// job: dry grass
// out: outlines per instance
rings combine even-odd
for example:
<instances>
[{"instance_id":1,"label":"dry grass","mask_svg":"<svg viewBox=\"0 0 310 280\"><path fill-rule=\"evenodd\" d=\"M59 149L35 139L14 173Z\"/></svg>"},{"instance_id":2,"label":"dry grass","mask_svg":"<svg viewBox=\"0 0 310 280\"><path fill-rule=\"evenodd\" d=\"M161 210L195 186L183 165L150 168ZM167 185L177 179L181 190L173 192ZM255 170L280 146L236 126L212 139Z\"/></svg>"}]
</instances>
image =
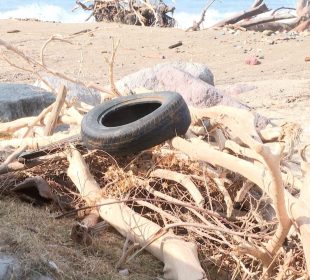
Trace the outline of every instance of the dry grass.
<instances>
[{"instance_id":1,"label":"dry grass","mask_svg":"<svg viewBox=\"0 0 310 280\"><path fill-rule=\"evenodd\" d=\"M265 197L260 190L253 190L247 194L245 200L239 205L235 203L232 217L226 216L227 210L224 196L212 177L220 171L199 162L179 158L174 154L165 154L165 146L159 146L151 150L143 152L139 155L114 159L103 152L97 151L93 152L81 151L91 172L101 187L103 197L111 197L119 199L136 198L143 200L152 199L152 204L183 222L200 224L196 231L180 226L170 229L176 234L197 244L201 263L209 279L240 279L251 276L251 279L260 279L263 272L262 265L255 259L245 255L241 256L236 253L236 249L243 244L249 243L258 246L267 242L274 234L277 222L272 214L270 219L265 219L264 215L270 216ZM63 159L52 160L28 170L13 174L12 180L1 180L0 188L4 186L8 187L30 176L41 176L48 182L57 198L55 203L45 208L38 208L7 196L0 199L0 220L2 224L0 231L0 240L9 245L5 250L20 257L23 268L23 277L27 279L37 273L50 275L56 279L123 279L114 268L122 254L124 239L111 228L94 237L90 246L77 245L70 237L70 230L76 222L73 217L55 220L61 208L64 212L84 206L73 184L67 175L68 162L64 155ZM283 266L286 268L286 277L303 277L305 269L304 258L299 237L292 234L287 240L277 256L275 274L279 274ZM150 172L158 168L167 169L193 176L193 181L205 199L204 206L195 213L185 205L193 205L192 198L181 185L172 181L160 179L147 179ZM131 272L128 279L155 279L162 274L162 264L146 253L137 256L125 265ZM131 207L137 212L164 227L170 223L157 212L144 207L133 201L128 201L127 205ZM228 171L225 176L225 187L233 199L244 181L243 177ZM147 190L147 182L154 190L179 199L185 206L161 200ZM48 261L54 262L60 270L56 271L48 265ZM86 215L85 211L78 211L75 219L82 218ZM294 262L289 261L294 255Z\"/></svg>"},{"instance_id":2,"label":"dry grass","mask_svg":"<svg viewBox=\"0 0 310 280\"><path fill-rule=\"evenodd\" d=\"M21 260L22 266L22 279L29 279L36 275L42 274L51 276L55 279L123 279L114 268L116 263L122 254L123 238L110 228L99 236L94 237L92 246L86 247L75 244L70 238L70 231L75 221L70 218L66 218L58 220L54 219L55 213L51 213L50 208L46 207L38 208L16 199L5 197L0 197L0 220L1 224L0 231L0 251L16 255ZM126 279L154 279L162 273L162 266L157 260L145 252L125 266L131 271L130 276ZM60 270L56 271L47 262L54 262Z\"/></svg>"}]
</instances>

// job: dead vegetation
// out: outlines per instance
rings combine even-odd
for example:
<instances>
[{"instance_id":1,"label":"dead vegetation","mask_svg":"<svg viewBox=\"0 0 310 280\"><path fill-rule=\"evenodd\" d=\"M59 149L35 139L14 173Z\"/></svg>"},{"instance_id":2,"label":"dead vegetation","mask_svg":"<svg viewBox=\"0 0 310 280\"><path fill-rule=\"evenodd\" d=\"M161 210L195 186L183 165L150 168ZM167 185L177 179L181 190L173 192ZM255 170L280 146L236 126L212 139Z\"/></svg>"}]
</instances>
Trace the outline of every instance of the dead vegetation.
<instances>
[{"instance_id":1,"label":"dead vegetation","mask_svg":"<svg viewBox=\"0 0 310 280\"><path fill-rule=\"evenodd\" d=\"M288 31L292 30L298 32L302 32L310 28L310 4L308 0L296 0L296 7L280 7L271 11L263 0L255 0L251 6L246 10L238 13L226 19L223 19L211 27L214 28L221 28L225 26L229 28L245 31L247 30L262 31L266 30L277 31ZM208 9L215 1L210 0L207 5L202 11L201 18L198 22L194 22L192 27L188 28L187 31L196 31L200 30ZM296 11L296 15L290 12L293 10ZM283 22L283 20L291 20L287 23Z\"/></svg>"},{"instance_id":2,"label":"dead vegetation","mask_svg":"<svg viewBox=\"0 0 310 280\"><path fill-rule=\"evenodd\" d=\"M97 0L95 1L76 1L77 6L74 10L78 8L82 8L84 10L92 12L87 20L93 16L97 22L117 22L132 25L150 26L169 27L175 27L175 20L167 13L174 13L175 8L169 6L162 1L136 0Z\"/></svg>"},{"instance_id":3,"label":"dead vegetation","mask_svg":"<svg viewBox=\"0 0 310 280\"><path fill-rule=\"evenodd\" d=\"M73 267L65 267L67 262L86 265L85 270L94 278L99 277L114 265L116 269L132 267L133 263L140 263L142 250L147 250L164 264L164 278L169 279L219 279L220 277L234 279L308 279L309 263L309 224L308 189L310 168L306 155L306 146L300 153L302 162L300 168L304 173L302 180L298 179L286 167L298 143L300 128L295 125L276 127L256 128L254 114L240 109L220 106L203 109L190 108L192 125L185 137L176 137L169 142L136 155L114 159L102 151L87 151L79 143L55 142L69 136L62 133L54 133L54 128L61 123L66 123L78 129L83 115L91 108L75 100L71 101L63 100L67 90L63 87L58 91L56 102L30 121L20 120L0 125L0 133L17 133L22 137L0 141L0 149L13 151L1 164L1 194L17 196L33 204L42 204L42 197L53 202L44 213L42 209L34 212L40 219L33 221L33 217L11 216L1 231L6 244L11 245L15 253L24 251L25 275L31 271L36 264L60 279L68 277L62 271L81 279L88 279L85 275L80 277ZM108 239L107 226L99 222L99 216L125 238L124 248L113 251L113 257L105 255L103 245ZM37 68L69 80L73 79L51 69L44 63L32 59L4 41L0 41L1 45L34 67L30 71L39 74ZM49 154L33 159L19 159L20 154L26 149L34 150L51 143L55 143ZM34 245L34 237L27 237L33 232L59 253L51 255L50 251ZM111 92L103 97L108 98L118 93L111 74ZM119 258L118 262L108 261L108 266L102 265L98 258L92 263L93 256L100 256L103 263L110 258ZM10 235L10 219L16 222L14 229L21 232ZM32 183L30 191L21 192L21 185L29 185L29 178ZM47 225L39 234L33 224L39 228L39 222ZM59 258L56 267L49 262L54 257ZM50 188L42 196L42 184ZM68 232L58 237L57 229ZM83 255L77 252L76 246L80 246ZM4 206L12 200L4 198ZM14 65L5 55L7 63ZM154 271L159 272L156 261ZM72 128L70 136L77 132ZM19 217L25 219L19 225ZM8 216L5 206L3 215ZM52 223L44 223L46 218ZM76 245L70 237L81 245ZM73 222L73 216L79 223Z\"/></svg>"}]
</instances>

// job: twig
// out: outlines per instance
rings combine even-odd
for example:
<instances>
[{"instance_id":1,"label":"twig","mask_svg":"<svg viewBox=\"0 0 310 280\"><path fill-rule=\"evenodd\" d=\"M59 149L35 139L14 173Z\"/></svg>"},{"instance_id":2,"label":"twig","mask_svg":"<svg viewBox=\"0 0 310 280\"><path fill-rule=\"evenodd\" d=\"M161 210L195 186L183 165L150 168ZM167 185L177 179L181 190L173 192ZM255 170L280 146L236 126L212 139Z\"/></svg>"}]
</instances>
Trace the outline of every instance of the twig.
<instances>
[{"instance_id":1,"label":"twig","mask_svg":"<svg viewBox=\"0 0 310 280\"><path fill-rule=\"evenodd\" d=\"M110 59L109 61L106 57L106 62L108 63L109 67L109 72L110 88L112 93L116 96L121 96L121 94L118 90L115 84L114 79L114 68L115 56L118 48L120 44L120 40L118 40L117 44L116 42L116 46L113 39L112 48L112 54Z\"/></svg>"},{"instance_id":2,"label":"twig","mask_svg":"<svg viewBox=\"0 0 310 280\"><path fill-rule=\"evenodd\" d=\"M61 37L63 36L60 35L52 35L44 44L41 49L41 64L46 66L44 59L44 52L48 44L53 41L58 41L67 43L72 45L73 44L69 41Z\"/></svg>"},{"instance_id":3,"label":"twig","mask_svg":"<svg viewBox=\"0 0 310 280\"><path fill-rule=\"evenodd\" d=\"M9 168L9 164L16 160L20 155L21 154L27 149L28 145L25 144L21 146L10 155L7 158L0 166L0 174L4 174L4 173L8 172Z\"/></svg>"},{"instance_id":4,"label":"twig","mask_svg":"<svg viewBox=\"0 0 310 280\"><path fill-rule=\"evenodd\" d=\"M186 31L191 31L189 30L196 31L200 30L200 25L204 22L206 13L207 11L216 0L209 0L209 2L206 6L202 12L200 20L198 22L194 22L193 26L187 29Z\"/></svg>"},{"instance_id":5,"label":"twig","mask_svg":"<svg viewBox=\"0 0 310 280\"><path fill-rule=\"evenodd\" d=\"M63 85L62 85L59 90L57 97L49 118L47 124L45 128L44 133L45 136L49 136L53 134L53 131L57 123L57 120L59 116L61 110L65 102L67 91L65 86Z\"/></svg>"},{"instance_id":6,"label":"twig","mask_svg":"<svg viewBox=\"0 0 310 280\"><path fill-rule=\"evenodd\" d=\"M197 205L198 206L203 207L204 203L204 199L200 192L196 186L191 180L189 176L175 172L168 170L158 169L152 172L151 172L150 176L164 179L174 181L180 184L190 193L194 200Z\"/></svg>"}]
</instances>

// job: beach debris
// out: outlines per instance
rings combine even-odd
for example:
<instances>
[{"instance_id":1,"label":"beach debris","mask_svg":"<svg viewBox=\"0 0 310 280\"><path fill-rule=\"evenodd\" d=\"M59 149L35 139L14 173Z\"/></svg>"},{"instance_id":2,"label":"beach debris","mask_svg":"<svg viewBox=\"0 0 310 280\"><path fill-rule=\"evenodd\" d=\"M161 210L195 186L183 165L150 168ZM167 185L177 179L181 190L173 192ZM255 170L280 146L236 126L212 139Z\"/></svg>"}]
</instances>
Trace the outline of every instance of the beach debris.
<instances>
[{"instance_id":1,"label":"beach debris","mask_svg":"<svg viewBox=\"0 0 310 280\"><path fill-rule=\"evenodd\" d=\"M48 202L54 199L53 195L52 190L46 181L40 176L33 176L35 177L30 177L25 179L23 182L19 183L13 187L10 191L14 192L20 196L23 200L30 202L37 205L46 202Z\"/></svg>"},{"instance_id":2,"label":"beach debris","mask_svg":"<svg viewBox=\"0 0 310 280\"><path fill-rule=\"evenodd\" d=\"M257 65L261 64L261 63L256 56L251 56L247 58L246 57L245 63L249 65Z\"/></svg>"},{"instance_id":3,"label":"beach debris","mask_svg":"<svg viewBox=\"0 0 310 280\"><path fill-rule=\"evenodd\" d=\"M21 32L21 31L17 29L12 29L14 30L8 30L7 33L17 33Z\"/></svg>"},{"instance_id":4,"label":"beach debris","mask_svg":"<svg viewBox=\"0 0 310 280\"><path fill-rule=\"evenodd\" d=\"M56 211L62 211L58 218L75 215L81 221L72 237L86 247L92 242L90 230L98 227L101 219L116 230L125 240L124 249L116 266L118 271L145 250L164 263L164 279L175 279L206 279L209 265L227 273L226 279L251 279L264 277L282 279L283 271L294 278L303 279L310 270L309 221L310 214L309 199L310 165L308 156L309 145L300 150L301 163L298 168L303 177L297 178L287 167L297 146L301 131L295 124L289 124L279 127L272 124L261 126L257 125L259 115L246 106L219 92L211 85L185 71L166 65L158 70L155 75L163 87L180 92L189 105L191 123L185 135L178 135L162 144L131 156L114 158L102 150L88 150L75 138L81 129L81 119L91 108L90 104L85 107L82 102L64 101L65 85L58 92L57 101L43 109L38 116L27 122L23 119L1 125L8 131L26 130L21 137L0 141L0 150L12 151L2 162L6 165L1 177L0 190L11 190L19 184L38 176L47 182L53 194ZM48 144L54 147L47 153L34 158L24 157L23 151L40 152L40 147ZM57 133L53 128L61 122L68 122L71 129L66 133ZM45 258L46 266L56 274L63 274L58 264ZM71 207L69 212L58 203L65 195ZM7 49L16 53L16 48L0 40ZM27 57L30 63L37 64L32 58ZM265 209L273 209L267 216ZM178 86L182 80L189 81ZM19 57L24 57L23 53L18 52ZM113 98L119 95L111 92ZM51 71L44 63L39 63L45 67ZM201 95L194 95L200 90ZM48 130L48 136L43 135ZM93 254L91 249L87 254ZM117 89L121 92L116 82Z\"/></svg>"},{"instance_id":5,"label":"beach debris","mask_svg":"<svg viewBox=\"0 0 310 280\"><path fill-rule=\"evenodd\" d=\"M105 21L108 22L118 22L131 25L153 26L166 27L175 27L175 21L172 16L175 9L175 7L169 6L162 1L136 0L138 1L112 0L98 0L94 1L76 1L77 7L74 8L74 10L81 8L86 11L90 11L91 12L90 16L85 20L87 21L93 16L97 22ZM171 12L171 16L167 15Z\"/></svg>"},{"instance_id":6,"label":"beach debris","mask_svg":"<svg viewBox=\"0 0 310 280\"><path fill-rule=\"evenodd\" d=\"M178 43L171 45L167 48L172 49L173 49L183 45L183 44L180 40Z\"/></svg>"},{"instance_id":7,"label":"beach debris","mask_svg":"<svg viewBox=\"0 0 310 280\"><path fill-rule=\"evenodd\" d=\"M259 1L254 1L253 5L247 10L234 15L229 18L216 23L213 27L221 27L225 26L232 25L244 28L248 30L252 30L265 32L265 35L270 36L271 32L289 30L293 30L298 32L302 32L306 30L310 27L310 6L308 1L302 0L296 0L296 9L288 7L281 7L277 9L273 10L271 14L266 12L270 11L264 2L264 0L257 0ZM289 12L291 10L296 10L297 16ZM283 10L288 11L283 14ZM286 23L282 22L287 19Z\"/></svg>"},{"instance_id":8,"label":"beach debris","mask_svg":"<svg viewBox=\"0 0 310 280\"><path fill-rule=\"evenodd\" d=\"M100 149L114 156L127 155L133 154L151 148L164 142L172 138L176 135L184 135L188 129L191 121L189 111L185 102L181 95L175 92L153 92L149 93L132 95L109 101L95 107L85 115L81 124L81 134L83 143L89 150Z\"/></svg>"},{"instance_id":9,"label":"beach debris","mask_svg":"<svg viewBox=\"0 0 310 280\"><path fill-rule=\"evenodd\" d=\"M89 33L93 31L90 29L84 29L79 31L78 31L71 34L71 36L77 35L85 33Z\"/></svg>"},{"instance_id":10,"label":"beach debris","mask_svg":"<svg viewBox=\"0 0 310 280\"><path fill-rule=\"evenodd\" d=\"M306 56L305 58L305 62L310 62L310 56Z\"/></svg>"},{"instance_id":11,"label":"beach debris","mask_svg":"<svg viewBox=\"0 0 310 280\"><path fill-rule=\"evenodd\" d=\"M200 20L196 22L197 21L194 21L192 26L187 29L186 28L186 32L191 31L197 31L201 29L201 26L205 19L206 13L207 11L212 5L215 1L216 0L210 0L207 4L205 8L203 9Z\"/></svg>"}]
</instances>

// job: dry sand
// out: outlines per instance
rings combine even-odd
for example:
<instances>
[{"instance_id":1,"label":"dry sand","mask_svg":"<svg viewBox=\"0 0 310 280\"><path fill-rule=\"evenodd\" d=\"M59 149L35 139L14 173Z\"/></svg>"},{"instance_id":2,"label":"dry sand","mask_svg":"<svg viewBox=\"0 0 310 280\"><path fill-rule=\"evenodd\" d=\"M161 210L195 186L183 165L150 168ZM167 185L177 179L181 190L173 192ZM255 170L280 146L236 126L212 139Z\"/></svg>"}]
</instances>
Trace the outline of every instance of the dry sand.
<instances>
[{"instance_id":1,"label":"dry sand","mask_svg":"<svg viewBox=\"0 0 310 280\"><path fill-rule=\"evenodd\" d=\"M305 131L302 137L302 143L310 143L310 62L305 62L305 57L310 55L310 35L298 36L290 36L286 34L279 34L272 36L265 36L260 33L248 32L238 32L234 34L221 30L207 30L196 32L186 32L175 29L161 29L98 23L68 24L10 20L0 20L0 38L8 41L29 55L39 59L40 49L44 42L53 34L60 34L66 36L84 29L92 29L92 33L81 35L72 40L73 45L62 43L51 43L48 47L46 53L46 60L49 66L72 76L77 77L85 81L91 81L104 85L108 83L108 68L104 57L110 57L112 38L120 39L120 47L118 51L115 66L115 78L120 78L139 69L170 60L180 60L198 62L208 65L214 74L216 87L227 89L236 84L255 86L252 90L234 96L268 117L277 124L282 124L288 121L299 123ZM25 72L13 68L0 59L0 82L27 83L32 84L36 78ZM252 55L259 55L261 65L251 66L245 64L245 59ZM136 271L132 274L131 279L153 279L139 276L139 268L134 264ZM174 49L168 49L168 46L182 40L184 46ZM158 275L158 270L151 269L150 275ZM17 33L6 33L15 29L21 31ZM91 274L84 279L96 279ZM117 279L113 275L103 279ZM120 253L121 245L116 248Z\"/></svg>"}]
</instances>

